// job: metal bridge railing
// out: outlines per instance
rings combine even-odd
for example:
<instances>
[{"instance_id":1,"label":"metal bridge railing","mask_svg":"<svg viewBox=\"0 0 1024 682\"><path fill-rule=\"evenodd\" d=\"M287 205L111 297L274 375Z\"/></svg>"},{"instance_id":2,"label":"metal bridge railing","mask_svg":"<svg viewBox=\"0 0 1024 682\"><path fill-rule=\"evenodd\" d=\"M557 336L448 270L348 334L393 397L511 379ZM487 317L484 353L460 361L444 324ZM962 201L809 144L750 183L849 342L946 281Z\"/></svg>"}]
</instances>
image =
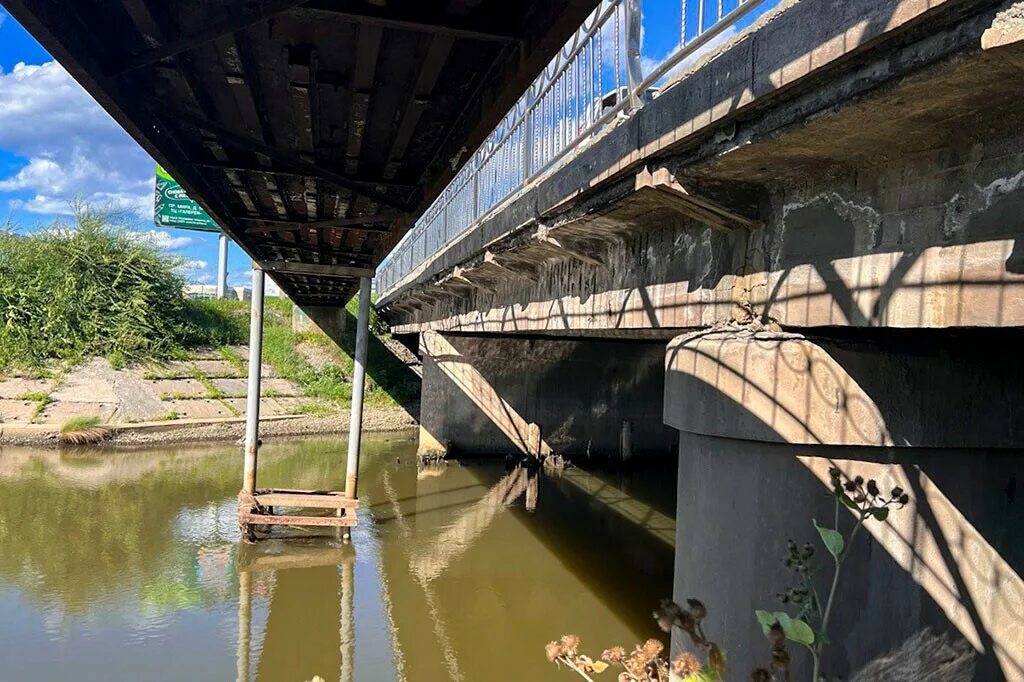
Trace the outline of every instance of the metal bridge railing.
<instances>
[{"instance_id":1,"label":"metal bridge railing","mask_svg":"<svg viewBox=\"0 0 1024 682\"><path fill-rule=\"evenodd\" d=\"M655 86L674 69L681 66L700 49L748 19L755 8L773 5L778 0L603 0L542 73L378 269L376 290L385 296L433 254L471 228L501 204L513 198L557 166L565 157L584 146L616 117L627 117L656 94ZM669 32L677 41L669 53L654 61L649 73L644 75L641 54L641 34L657 29L661 43Z\"/></svg>"}]
</instances>

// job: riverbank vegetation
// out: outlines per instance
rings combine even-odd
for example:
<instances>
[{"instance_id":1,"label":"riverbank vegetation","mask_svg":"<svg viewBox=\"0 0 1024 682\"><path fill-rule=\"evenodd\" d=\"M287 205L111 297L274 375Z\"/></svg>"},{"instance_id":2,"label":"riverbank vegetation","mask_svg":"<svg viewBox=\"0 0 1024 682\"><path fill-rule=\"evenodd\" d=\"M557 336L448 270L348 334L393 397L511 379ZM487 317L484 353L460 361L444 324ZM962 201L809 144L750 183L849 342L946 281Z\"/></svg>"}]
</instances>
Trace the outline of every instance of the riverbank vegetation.
<instances>
[{"instance_id":1,"label":"riverbank vegetation","mask_svg":"<svg viewBox=\"0 0 1024 682\"><path fill-rule=\"evenodd\" d=\"M229 399L245 396L228 395L213 382L224 377L209 374L194 363L199 349L213 349L241 377L248 371L244 345L248 341L249 303L242 301L187 300L182 294L181 261L131 230L131 222L122 216L79 205L72 220L28 233L0 229L0 373L54 378L92 358L105 356L115 370L146 365L142 378L149 380L194 378L206 389L202 397L219 400L231 415L239 412ZM301 332L292 329L293 304L287 299L267 298L264 339L264 363L272 367L276 375L293 383L310 402L293 409L303 414L325 414L348 406L351 396L357 299L350 300L340 338L332 339L317 331ZM407 406L418 398L418 376L394 353L395 345L380 322L374 318L368 360L367 404L374 407ZM30 397L38 405L32 421L51 403L48 393ZM263 397L274 397L268 387Z\"/></svg>"},{"instance_id":2,"label":"riverbank vegetation","mask_svg":"<svg viewBox=\"0 0 1024 682\"><path fill-rule=\"evenodd\" d=\"M11 230L0 231L0 368L36 369L51 361L78 361L91 356L107 356L115 366L144 360L170 358L182 354L187 347L244 342L246 324L217 303L186 300L181 293L184 280L176 270L181 262L132 232L120 216L79 205L72 222L55 224L48 228L24 234Z\"/></svg>"},{"instance_id":3,"label":"riverbank vegetation","mask_svg":"<svg viewBox=\"0 0 1024 682\"><path fill-rule=\"evenodd\" d=\"M336 340L316 332L298 332L282 321L291 321L293 303L285 299L267 300L270 309L265 317L264 360L282 377L298 385L308 397L335 402L347 406L351 398L350 378L354 369L353 361L358 298L352 298L346 307L344 328ZM371 313L371 335L368 352L365 400L368 406L386 407L409 404L419 397L418 377L395 356L383 324ZM312 407L307 411L316 412L316 408Z\"/></svg>"},{"instance_id":4,"label":"riverbank vegetation","mask_svg":"<svg viewBox=\"0 0 1024 682\"><path fill-rule=\"evenodd\" d=\"M93 416L80 416L68 420L60 428L60 443L68 445L82 445L99 443L110 435L110 430L103 426L99 417Z\"/></svg>"}]
</instances>

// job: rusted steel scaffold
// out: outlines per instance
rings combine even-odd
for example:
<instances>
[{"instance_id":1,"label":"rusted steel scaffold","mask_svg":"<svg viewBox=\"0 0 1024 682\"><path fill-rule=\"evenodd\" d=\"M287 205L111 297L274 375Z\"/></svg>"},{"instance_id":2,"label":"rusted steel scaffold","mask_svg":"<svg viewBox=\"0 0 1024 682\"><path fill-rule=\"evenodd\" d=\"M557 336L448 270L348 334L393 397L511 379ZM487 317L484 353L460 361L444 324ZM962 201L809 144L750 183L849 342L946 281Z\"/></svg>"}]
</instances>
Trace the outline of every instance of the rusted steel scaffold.
<instances>
[{"instance_id":1,"label":"rusted steel scaffold","mask_svg":"<svg viewBox=\"0 0 1024 682\"><path fill-rule=\"evenodd\" d=\"M356 486L361 438L366 359L367 355L371 277L360 277L359 310L357 324L356 355L354 364L352 400L345 491L257 488L258 454L260 445L259 430L265 279L265 272L255 263L253 268L249 349L246 425L244 445L243 484L238 497L240 526L244 538L251 542L257 540L256 531L257 526L291 525L296 526L327 526L343 529L347 539L348 529L357 524L356 512L358 501ZM275 511L282 508L293 510L334 510L332 515L280 514Z\"/></svg>"}]
</instances>

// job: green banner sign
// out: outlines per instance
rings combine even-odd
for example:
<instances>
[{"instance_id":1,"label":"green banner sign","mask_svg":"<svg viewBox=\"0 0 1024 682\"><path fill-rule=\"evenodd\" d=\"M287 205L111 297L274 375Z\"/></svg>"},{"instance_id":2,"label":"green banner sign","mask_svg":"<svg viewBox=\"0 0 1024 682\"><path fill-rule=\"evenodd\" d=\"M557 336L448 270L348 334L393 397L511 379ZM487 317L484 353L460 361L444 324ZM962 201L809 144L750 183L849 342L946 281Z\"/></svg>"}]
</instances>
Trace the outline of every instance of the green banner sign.
<instances>
[{"instance_id":1,"label":"green banner sign","mask_svg":"<svg viewBox=\"0 0 1024 682\"><path fill-rule=\"evenodd\" d=\"M210 216L194 201L189 197L185 191L161 166L157 165L156 170L156 181L154 223L162 227L170 227L213 232L220 232L220 228Z\"/></svg>"}]
</instances>

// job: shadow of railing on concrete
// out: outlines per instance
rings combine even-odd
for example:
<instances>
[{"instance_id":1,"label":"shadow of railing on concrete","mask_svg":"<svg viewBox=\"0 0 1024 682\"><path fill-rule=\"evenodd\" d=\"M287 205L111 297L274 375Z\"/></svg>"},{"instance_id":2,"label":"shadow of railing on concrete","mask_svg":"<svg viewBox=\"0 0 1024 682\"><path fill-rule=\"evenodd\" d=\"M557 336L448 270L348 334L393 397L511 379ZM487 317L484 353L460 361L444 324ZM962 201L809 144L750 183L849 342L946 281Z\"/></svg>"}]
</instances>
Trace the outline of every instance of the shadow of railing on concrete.
<instances>
[{"instance_id":1,"label":"shadow of railing on concrete","mask_svg":"<svg viewBox=\"0 0 1024 682\"><path fill-rule=\"evenodd\" d=\"M1020 577L1024 556L1010 538L1022 515L1011 506L1020 450L939 449L941 442L912 449L891 446L906 444L907 424L915 415L900 413L897 403L876 403L857 381L828 355L778 353L755 359L749 353L710 352L697 342L670 347L667 382L682 380L672 391L695 405L676 427L718 437L736 437L784 448L828 489L830 468L837 465L847 477L876 478L883 490L898 486L911 493L911 505L882 522L865 524L875 542L935 604L937 608L979 654L978 664L984 674L1016 679L1024 675L1024 656L1018 644L1024 640L1024 580ZM787 375L802 375L802 382L779 380ZM801 338L775 334L774 342ZM848 580L864 581L855 570ZM725 425L729 431L718 432L712 425ZM759 342L752 338L744 341L751 346ZM928 435L914 432L914 440Z\"/></svg>"}]
</instances>

